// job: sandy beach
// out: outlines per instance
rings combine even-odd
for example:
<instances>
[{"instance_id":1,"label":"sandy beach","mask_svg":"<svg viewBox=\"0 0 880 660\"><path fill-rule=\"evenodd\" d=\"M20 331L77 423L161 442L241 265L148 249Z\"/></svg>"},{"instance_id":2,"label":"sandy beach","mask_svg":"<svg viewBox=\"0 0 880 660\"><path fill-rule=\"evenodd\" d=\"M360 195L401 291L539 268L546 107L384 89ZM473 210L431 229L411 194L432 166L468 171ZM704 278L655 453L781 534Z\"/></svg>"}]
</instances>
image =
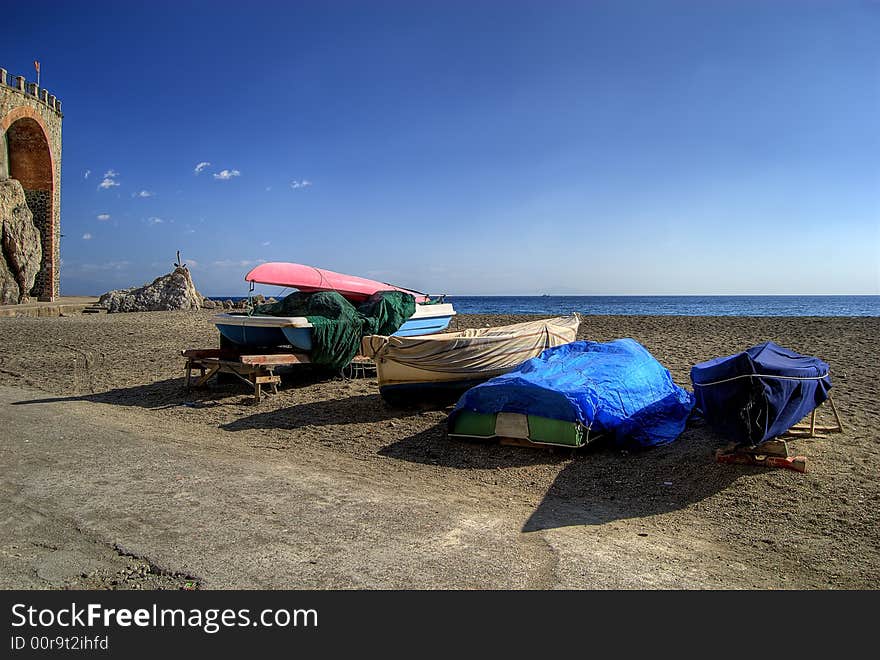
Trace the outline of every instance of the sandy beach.
<instances>
[{"instance_id":1,"label":"sandy beach","mask_svg":"<svg viewBox=\"0 0 880 660\"><path fill-rule=\"evenodd\" d=\"M631 454L602 444L574 453L451 441L444 437L444 409L391 409L379 398L375 378L318 378L307 366L285 373L281 391L256 405L244 385L212 383L207 390L184 392L182 349L216 347L219 338L207 312L146 313L0 319L0 385L23 406L3 405L13 423L28 409L28 424L48 437L64 430L56 417L39 420L36 405L65 406L98 429L126 427L157 429L156 457L173 448L187 451L187 473L198 474L202 463L221 459L230 465L224 493L243 493L254 487L239 461L270 465L286 474L320 474L323 468L424 501L466 498L485 522L450 526L451 545L418 546L419 513L388 525L389 553L449 555L451 567L471 559L497 568L465 575L440 567L429 575L388 571L359 580L347 574L304 569L237 574L234 566L218 566L222 543L190 557L180 540L164 542L160 511L199 517L207 534L225 523L198 514L205 501L184 501L171 491L138 493L168 467L160 461L137 466L144 482L131 481L118 502L83 465L62 475L57 450L77 454L77 441L50 450L17 444L17 437L4 437L0 457L2 480L0 563L5 587L176 587L188 579L204 587L491 587L876 588L880 579L880 550L877 406L880 394L876 341L880 333L879 318L584 317L578 338L602 341L632 336L669 369L677 383L691 390L688 372L692 364L769 340L831 364L834 398L846 428L843 434L791 443L808 461L808 473L715 463L713 452L725 442L696 419L673 445ZM295 531L266 529L276 506L286 506L282 490L271 501L243 510L243 499L218 502L241 521L240 538L255 538L252 548L280 547L276 568L294 561L285 545L298 543ZM459 315L453 329L510 323L535 317ZM367 521L340 536L339 543L377 544ZM95 460L127 470L125 446L115 458L112 445L103 445ZM67 550L80 559L57 563L64 570L38 571L50 555ZM480 539L492 537L524 549L508 557L505 548L486 549ZM65 525L88 537L89 543L66 549ZM58 505L63 486L80 495L77 504ZM138 517L123 504L141 497L146 510ZM549 560L523 559L545 543ZM24 503L41 510L22 523ZM141 544L150 552L120 552ZM406 531L407 547L393 545ZM175 437L163 447L162 430ZM380 505L369 515L384 516Z\"/></svg>"}]
</instances>

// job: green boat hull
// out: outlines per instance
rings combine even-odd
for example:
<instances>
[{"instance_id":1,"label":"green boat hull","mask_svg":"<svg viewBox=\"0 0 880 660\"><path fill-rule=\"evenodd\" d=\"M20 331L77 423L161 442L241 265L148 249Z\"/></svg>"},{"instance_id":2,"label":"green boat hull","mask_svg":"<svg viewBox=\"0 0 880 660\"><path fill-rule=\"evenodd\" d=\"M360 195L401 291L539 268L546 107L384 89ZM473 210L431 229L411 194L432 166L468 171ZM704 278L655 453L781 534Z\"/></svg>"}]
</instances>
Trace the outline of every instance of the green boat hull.
<instances>
[{"instance_id":1,"label":"green boat hull","mask_svg":"<svg viewBox=\"0 0 880 660\"><path fill-rule=\"evenodd\" d=\"M533 415L520 415L508 413L485 414L466 411L461 411L456 417L447 434L452 437L489 439L496 437L521 439L537 444L577 448L586 445L591 439L588 430L578 423L552 419Z\"/></svg>"}]
</instances>

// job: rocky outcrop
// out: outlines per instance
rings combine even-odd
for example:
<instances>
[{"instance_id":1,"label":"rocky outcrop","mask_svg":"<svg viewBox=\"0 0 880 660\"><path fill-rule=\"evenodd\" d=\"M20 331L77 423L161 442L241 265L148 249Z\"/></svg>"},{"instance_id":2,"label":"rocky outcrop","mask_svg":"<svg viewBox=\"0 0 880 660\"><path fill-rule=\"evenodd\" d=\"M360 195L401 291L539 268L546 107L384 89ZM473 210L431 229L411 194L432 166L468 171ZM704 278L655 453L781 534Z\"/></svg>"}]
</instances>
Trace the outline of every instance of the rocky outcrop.
<instances>
[{"instance_id":1,"label":"rocky outcrop","mask_svg":"<svg viewBox=\"0 0 880 660\"><path fill-rule=\"evenodd\" d=\"M97 304L104 306L110 313L125 312L190 310L199 310L203 303L203 299L196 289L189 271L185 266L175 268L173 272L158 278L151 283L142 287L111 291L102 295Z\"/></svg>"},{"instance_id":2,"label":"rocky outcrop","mask_svg":"<svg viewBox=\"0 0 880 660\"><path fill-rule=\"evenodd\" d=\"M41 236L33 221L33 216L27 205L24 190L19 181L12 179L0 180L0 249L0 304L11 304L29 301L29 295L41 266L42 256Z\"/></svg>"}]
</instances>

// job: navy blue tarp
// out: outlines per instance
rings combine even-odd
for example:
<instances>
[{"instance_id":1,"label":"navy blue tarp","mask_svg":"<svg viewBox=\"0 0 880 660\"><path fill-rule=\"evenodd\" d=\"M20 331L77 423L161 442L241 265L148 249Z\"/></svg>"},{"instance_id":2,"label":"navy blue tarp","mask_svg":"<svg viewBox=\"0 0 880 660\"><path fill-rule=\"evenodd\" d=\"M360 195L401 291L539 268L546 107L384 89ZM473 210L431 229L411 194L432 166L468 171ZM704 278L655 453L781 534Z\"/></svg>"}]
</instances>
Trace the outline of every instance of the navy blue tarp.
<instances>
[{"instance_id":1,"label":"navy blue tarp","mask_svg":"<svg viewBox=\"0 0 880 660\"><path fill-rule=\"evenodd\" d=\"M719 432L743 444L754 445L782 434L827 399L831 383L828 364L817 358L802 355L771 342L765 342L738 354L714 359L695 365L691 370L697 405L710 425Z\"/></svg>"},{"instance_id":2,"label":"navy blue tarp","mask_svg":"<svg viewBox=\"0 0 880 660\"><path fill-rule=\"evenodd\" d=\"M621 339L606 343L580 341L547 349L539 356L529 360L514 370L471 388L459 400L447 421L451 429L456 415L463 410L485 414L509 412L580 423L594 435L611 432L618 444L641 447L655 446L671 442L679 436L694 405L693 395L674 384L668 371L639 343L631 339Z\"/></svg>"}]
</instances>

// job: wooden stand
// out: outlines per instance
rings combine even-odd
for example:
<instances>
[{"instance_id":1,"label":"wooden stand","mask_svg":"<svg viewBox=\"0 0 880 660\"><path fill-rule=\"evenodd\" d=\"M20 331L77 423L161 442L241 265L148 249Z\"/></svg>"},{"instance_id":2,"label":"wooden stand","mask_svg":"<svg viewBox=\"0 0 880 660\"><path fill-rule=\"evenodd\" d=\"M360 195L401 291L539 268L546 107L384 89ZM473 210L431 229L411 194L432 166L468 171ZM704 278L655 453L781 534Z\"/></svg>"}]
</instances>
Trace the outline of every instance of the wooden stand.
<instances>
[{"instance_id":1,"label":"wooden stand","mask_svg":"<svg viewBox=\"0 0 880 660\"><path fill-rule=\"evenodd\" d=\"M221 373L231 374L247 384L253 389L256 403L260 403L262 396L262 387L266 385L271 387L272 393L277 393L277 387L280 382L280 377L274 373L274 369L279 366L310 363L309 356L298 353L286 353L255 355L238 355L227 349L187 349L180 354L186 359L185 374L185 384L187 391L192 387L203 387L212 376ZM193 373L199 370L199 376L193 382Z\"/></svg>"},{"instance_id":2,"label":"wooden stand","mask_svg":"<svg viewBox=\"0 0 880 660\"><path fill-rule=\"evenodd\" d=\"M790 469L802 473L806 471L806 457L790 455L788 445L785 440L773 439L756 446L746 447L733 443L716 451L716 460L720 463L748 464L769 467Z\"/></svg>"},{"instance_id":3,"label":"wooden stand","mask_svg":"<svg viewBox=\"0 0 880 660\"><path fill-rule=\"evenodd\" d=\"M355 356L349 364L342 369L341 373L344 378L353 379L364 378L376 375L376 365L374 361L360 354Z\"/></svg>"},{"instance_id":4,"label":"wooden stand","mask_svg":"<svg viewBox=\"0 0 880 660\"><path fill-rule=\"evenodd\" d=\"M242 355L234 348L226 346L218 349L187 349L180 353L186 359L185 372L185 386L187 390L204 386L212 376L226 374L247 384L253 389L256 404L260 402L263 394L262 386L270 386L272 394L277 394L277 388L280 383L280 376L274 373L275 367L311 363L309 356L303 353L287 352L253 355ZM367 375L371 369L375 370L375 363L364 356L357 355L346 368L352 378ZM194 378L193 371L199 371L198 376Z\"/></svg>"},{"instance_id":5,"label":"wooden stand","mask_svg":"<svg viewBox=\"0 0 880 660\"><path fill-rule=\"evenodd\" d=\"M843 429L841 420L830 393L827 400L831 408L837 426L816 426L816 420L817 412L824 404L814 408L809 417L809 423L799 423L789 429L784 435L784 437L804 438L826 437L820 434L832 433L842 433Z\"/></svg>"},{"instance_id":6,"label":"wooden stand","mask_svg":"<svg viewBox=\"0 0 880 660\"><path fill-rule=\"evenodd\" d=\"M809 417L809 423L801 422L792 427L780 437L769 440L756 446L744 447L734 443L716 451L716 460L720 463L732 463L758 465L766 467L783 468L789 469L799 472L805 472L807 459L803 456L791 456L786 438L819 438L826 437L822 433L842 433L843 429L841 420L833 400L829 394L827 401L830 405L837 426L816 426L817 411L821 406L814 408Z\"/></svg>"}]
</instances>

